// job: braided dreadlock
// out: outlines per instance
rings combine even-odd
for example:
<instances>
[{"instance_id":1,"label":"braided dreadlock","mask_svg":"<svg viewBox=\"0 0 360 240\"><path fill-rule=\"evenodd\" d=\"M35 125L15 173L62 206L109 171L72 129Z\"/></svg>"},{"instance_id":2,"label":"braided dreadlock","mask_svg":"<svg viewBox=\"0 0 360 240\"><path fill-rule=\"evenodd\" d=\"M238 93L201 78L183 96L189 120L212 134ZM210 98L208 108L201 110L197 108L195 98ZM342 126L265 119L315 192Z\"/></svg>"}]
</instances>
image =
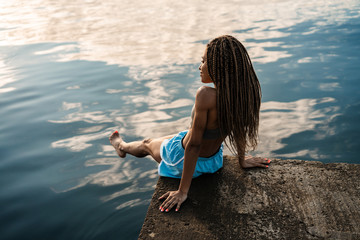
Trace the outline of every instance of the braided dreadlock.
<instances>
[{"instance_id":1,"label":"braided dreadlock","mask_svg":"<svg viewBox=\"0 0 360 240\"><path fill-rule=\"evenodd\" d=\"M251 149L255 149L257 142L259 119L259 115L261 100L261 87L254 70L249 56L244 46L235 38L229 35L225 35L214 39L208 44L207 52L208 72L216 87L217 95L217 116L221 133L228 136L228 140L226 143L230 150L238 156L239 160L243 158L246 150Z\"/></svg>"}]
</instances>

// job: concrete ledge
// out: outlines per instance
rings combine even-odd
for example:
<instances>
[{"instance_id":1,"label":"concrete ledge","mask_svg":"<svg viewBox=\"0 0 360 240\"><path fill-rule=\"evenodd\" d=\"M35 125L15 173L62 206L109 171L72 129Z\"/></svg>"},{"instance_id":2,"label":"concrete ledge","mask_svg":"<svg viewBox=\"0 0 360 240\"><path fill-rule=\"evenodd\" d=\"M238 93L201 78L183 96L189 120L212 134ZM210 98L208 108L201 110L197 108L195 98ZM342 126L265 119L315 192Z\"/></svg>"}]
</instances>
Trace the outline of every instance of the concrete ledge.
<instances>
[{"instance_id":1,"label":"concrete ledge","mask_svg":"<svg viewBox=\"0 0 360 240\"><path fill-rule=\"evenodd\" d=\"M360 239L360 165L340 163L324 164L320 162L296 160L280 160L274 159L268 169L259 169L241 170L235 158L224 156L224 168L212 175L205 175L193 180L188 199L182 206L179 212L161 213L158 209L161 203L158 198L168 190L174 190L178 188L179 180L160 177L159 179L140 234L139 239L268 239Z\"/></svg>"}]
</instances>

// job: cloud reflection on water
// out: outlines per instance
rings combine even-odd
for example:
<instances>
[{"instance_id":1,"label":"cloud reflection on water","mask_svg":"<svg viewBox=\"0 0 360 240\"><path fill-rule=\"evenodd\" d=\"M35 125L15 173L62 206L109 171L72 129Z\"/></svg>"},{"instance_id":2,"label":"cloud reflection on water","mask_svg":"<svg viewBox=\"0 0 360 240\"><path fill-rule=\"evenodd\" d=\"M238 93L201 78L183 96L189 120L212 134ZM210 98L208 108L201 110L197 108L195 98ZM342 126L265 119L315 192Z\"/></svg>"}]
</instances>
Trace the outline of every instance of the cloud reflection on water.
<instances>
[{"instance_id":1,"label":"cloud reflection on water","mask_svg":"<svg viewBox=\"0 0 360 240\"><path fill-rule=\"evenodd\" d=\"M88 142L90 142L107 137L112 133L112 130L108 129L106 131L102 131L100 132L81 135L79 135L64 139L53 142L51 145L54 148L66 148L71 151L77 152L82 151L92 146L93 145Z\"/></svg>"},{"instance_id":2,"label":"cloud reflection on water","mask_svg":"<svg viewBox=\"0 0 360 240\"><path fill-rule=\"evenodd\" d=\"M111 117L104 114L104 112L100 111L95 111L93 112L77 112L71 113L65 116L63 120L49 120L49 122L54 123L70 123L74 122L83 121L89 123L107 123L112 122L112 118Z\"/></svg>"},{"instance_id":3,"label":"cloud reflection on water","mask_svg":"<svg viewBox=\"0 0 360 240\"><path fill-rule=\"evenodd\" d=\"M104 187L131 183L131 186L123 188L119 191L113 193L102 197L101 200L105 202L109 201L122 196L140 192L151 191L154 187L155 182L141 183L145 179L153 179L157 178L157 169L148 170L144 170L141 165L134 164L134 161L139 161L135 159L122 159L115 157L112 158L99 158L91 159L85 162L85 167L89 168L93 167L108 166L107 170L98 171L78 180L79 181L72 184L53 186L52 190L56 192L67 192L84 186L88 184L92 184L99 185ZM117 208L121 208L121 204L120 206Z\"/></svg>"},{"instance_id":4,"label":"cloud reflection on water","mask_svg":"<svg viewBox=\"0 0 360 240\"><path fill-rule=\"evenodd\" d=\"M292 153L287 153L277 154L276 151L285 147L285 144L281 141L295 134L308 131L313 131L316 129L318 135L314 136L318 139L323 139L334 134L334 130L327 127L329 122L330 122L338 115L339 107L335 106L322 107L323 104L330 104L336 102L335 98L326 97L328 98L314 99L302 99L292 102L275 102L273 101L262 103L260 125L259 130L260 142L256 151L260 156L283 157L296 157L300 158L305 155L310 154L313 159L320 159L326 157L316 153L316 151L302 150ZM326 127L323 128L315 127L320 124Z\"/></svg>"},{"instance_id":5,"label":"cloud reflection on water","mask_svg":"<svg viewBox=\"0 0 360 240\"><path fill-rule=\"evenodd\" d=\"M120 202L116 208L118 210L124 208L132 207L149 204L150 199L142 199L130 197L130 200L126 201L127 197L121 198L122 197L131 195L136 196L140 193L153 191L157 182L148 180L154 180L158 177L156 169L148 170L142 169L145 168L143 164L139 165L133 163L139 159L121 159L117 157L108 157L106 158L101 158L91 159L85 162L85 167L87 168L108 166L109 168L105 170L96 170L96 172L88 175L86 177L75 180L69 183L60 183L51 187L52 190L58 193L71 191L85 186L86 185L91 184L98 185L103 187L127 185L131 182L130 186L124 188L120 187L121 190L113 192L111 194L102 196L100 199L103 203L117 199L116 202Z\"/></svg>"},{"instance_id":6,"label":"cloud reflection on water","mask_svg":"<svg viewBox=\"0 0 360 240\"><path fill-rule=\"evenodd\" d=\"M43 42L72 42L67 46L58 46L36 54L46 54L67 51L60 56L59 61L69 61L79 59L91 61L103 61L109 64L149 67L154 66L167 66L196 63L200 61L200 57L203 51L204 42L218 35L230 33L245 41L255 62L267 63L276 61L290 56L286 48L281 48L282 43L274 40L291 35L281 30L306 21L314 21L316 25L309 29L310 33L316 31L316 27L320 28L327 24L345 21L348 17L345 9L351 9L357 4L357 0L349 0L330 4L325 0L314 0L303 3L283 0L257 1L233 0L225 1L192 1L188 0L179 2L156 0L149 2L137 0L131 1L55 1L21 0L16 2L10 1L0 1L0 37L2 46L27 44ZM263 40L259 42L247 42L247 39ZM279 47L278 50L268 50L267 47ZM33 8L40 5L43 7Z\"/></svg>"}]
</instances>

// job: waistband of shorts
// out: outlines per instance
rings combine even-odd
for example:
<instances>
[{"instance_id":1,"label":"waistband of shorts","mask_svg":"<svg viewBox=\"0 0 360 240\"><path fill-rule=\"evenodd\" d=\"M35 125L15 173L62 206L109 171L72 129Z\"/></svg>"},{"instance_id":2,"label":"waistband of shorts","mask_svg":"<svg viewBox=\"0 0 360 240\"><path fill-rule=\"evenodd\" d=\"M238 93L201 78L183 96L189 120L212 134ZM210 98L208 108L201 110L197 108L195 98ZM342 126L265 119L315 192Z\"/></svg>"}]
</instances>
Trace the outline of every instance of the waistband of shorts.
<instances>
[{"instance_id":1,"label":"waistband of shorts","mask_svg":"<svg viewBox=\"0 0 360 240\"><path fill-rule=\"evenodd\" d=\"M216 152L210 156L206 157L200 157L199 155L199 158L211 158L218 154L221 148L221 145ZM185 149L183 143L183 141L186 136L188 132L187 131L183 137L182 136L181 142L181 146L183 149L184 151Z\"/></svg>"}]
</instances>

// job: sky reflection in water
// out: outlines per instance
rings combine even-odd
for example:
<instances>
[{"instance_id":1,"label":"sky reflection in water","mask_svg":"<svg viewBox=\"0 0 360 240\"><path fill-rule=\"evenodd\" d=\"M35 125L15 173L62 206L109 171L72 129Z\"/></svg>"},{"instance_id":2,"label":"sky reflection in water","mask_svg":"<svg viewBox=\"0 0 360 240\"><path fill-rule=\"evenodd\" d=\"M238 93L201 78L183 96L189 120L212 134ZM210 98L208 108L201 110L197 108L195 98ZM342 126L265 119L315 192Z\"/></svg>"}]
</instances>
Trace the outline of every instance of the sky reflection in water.
<instances>
[{"instance_id":1,"label":"sky reflection in water","mask_svg":"<svg viewBox=\"0 0 360 240\"><path fill-rule=\"evenodd\" d=\"M360 4L356 0L336 1L310 1L302 2L277 0L269 1L195 1L100 1L1 1L0 6L0 141L0 181L10 183L3 187L0 202L9 209L0 214L3 236L21 237L33 231L31 223L43 225L44 229L32 234L36 237L52 236L53 232L60 232L59 237L88 238L117 236L136 239L157 178L156 165L152 160L129 157L120 160L106 140L112 131L118 130L127 141L172 134L185 129L191 123L189 118L196 90L201 86L198 68L206 43L217 35L230 34L239 38L249 50L263 90L260 129L260 142L257 150L251 154L260 156L358 163L360 106L359 95L359 74ZM75 210L79 218L69 218ZM93 219L88 215L92 210L96 212ZM34 192L43 200L35 199ZM11 229L21 229L22 234ZM25 212L18 216L15 211ZM54 216L50 222L49 213Z\"/></svg>"}]
</instances>

